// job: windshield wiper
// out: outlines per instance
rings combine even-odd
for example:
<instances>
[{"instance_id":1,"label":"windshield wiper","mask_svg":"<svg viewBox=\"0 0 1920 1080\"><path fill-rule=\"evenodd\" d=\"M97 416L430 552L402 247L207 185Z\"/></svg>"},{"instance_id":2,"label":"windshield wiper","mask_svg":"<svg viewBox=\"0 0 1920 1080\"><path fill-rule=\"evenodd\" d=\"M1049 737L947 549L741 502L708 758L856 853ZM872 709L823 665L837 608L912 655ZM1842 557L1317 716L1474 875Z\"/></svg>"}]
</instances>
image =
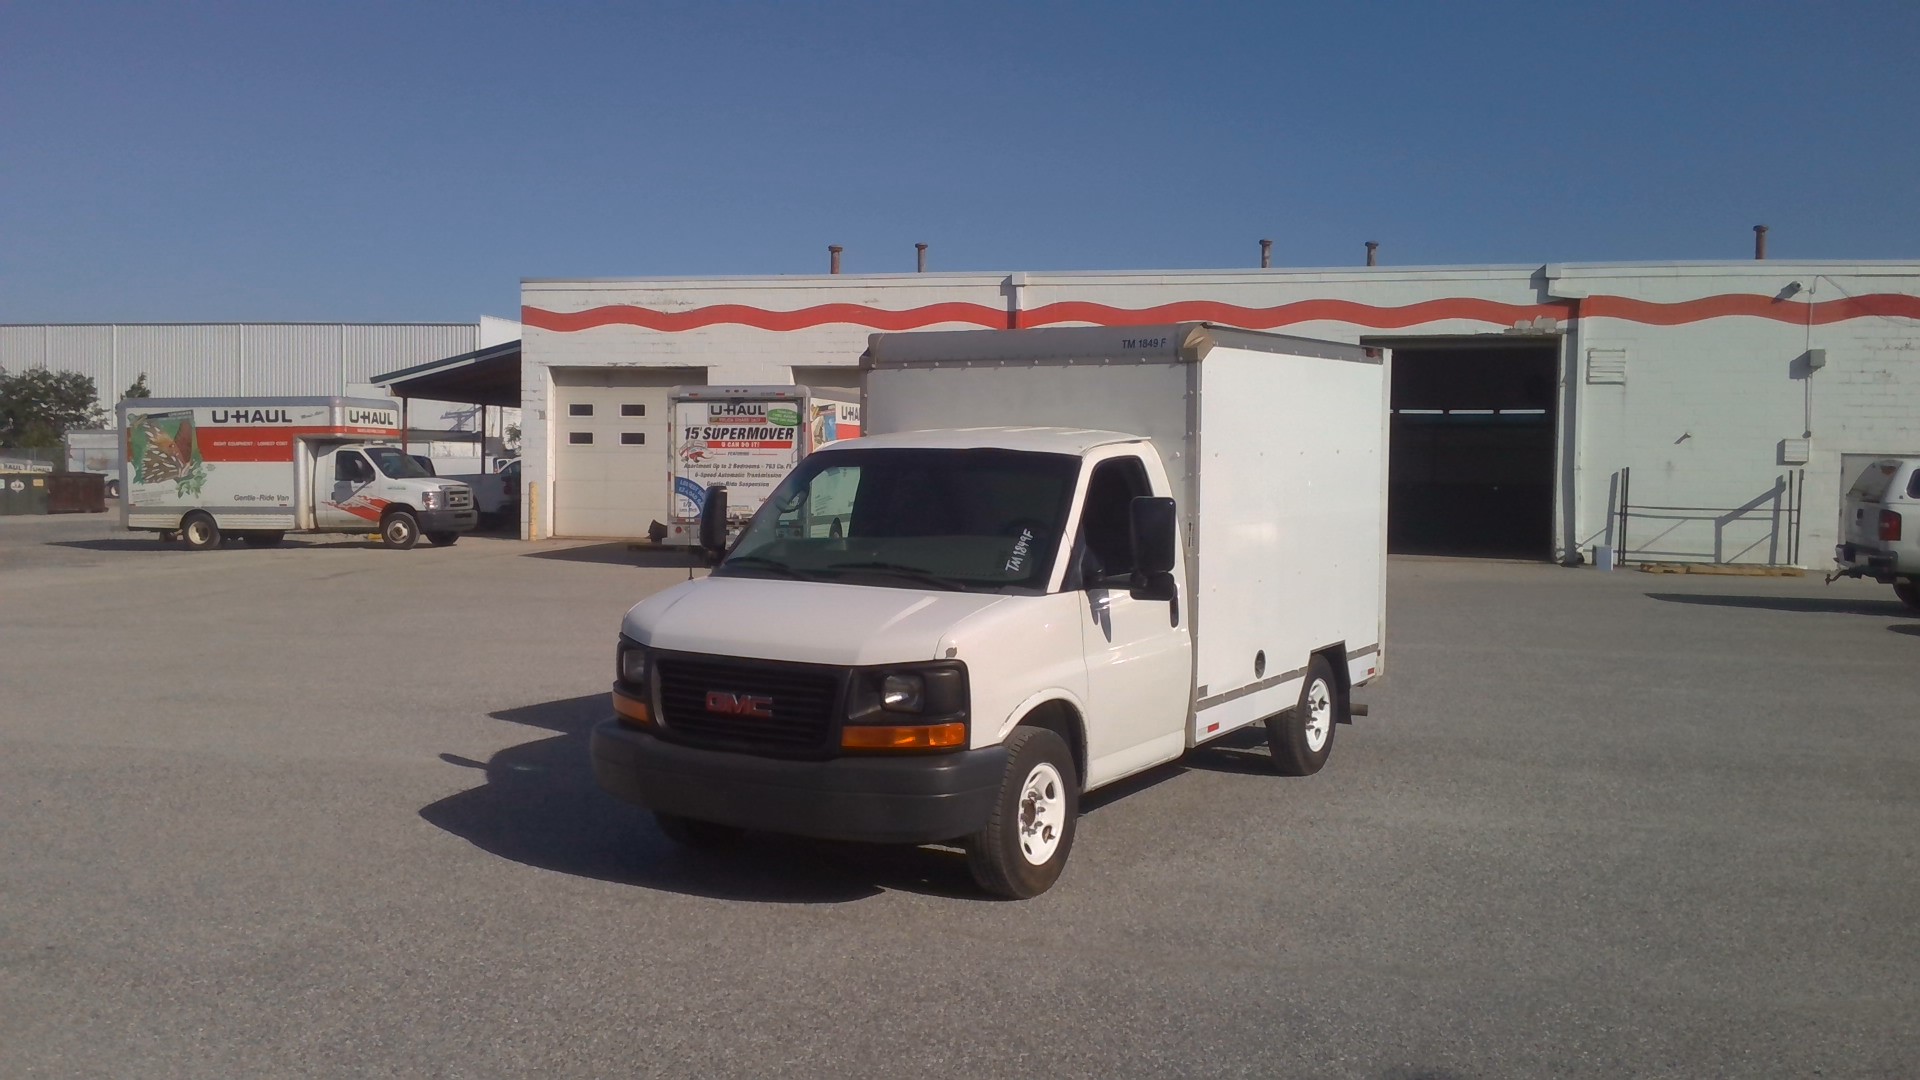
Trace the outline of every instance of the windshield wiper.
<instances>
[{"instance_id":1,"label":"windshield wiper","mask_svg":"<svg viewBox=\"0 0 1920 1080\"><path fill-rule=\"evenodd\" d=\"M818 581L823 580L819 575L799 570L783 562L762 556L748 554L729 557L716 569L724 569L728 567L739 567L767 571L797 580Z\"/></svg>"},{"instance_id":2,"label":"windshield wiper","mask_svg":"<svg viewBox=\"0 0 1920 1080\"><path fill-rule=\"evenodd\" d=\"M932 587L950 591L966 591L966 584L955 579L938 575L917 567L882 561L828 564L824 569L834 571L875 571L899 577Z\"/></svg>"}]
</instances>

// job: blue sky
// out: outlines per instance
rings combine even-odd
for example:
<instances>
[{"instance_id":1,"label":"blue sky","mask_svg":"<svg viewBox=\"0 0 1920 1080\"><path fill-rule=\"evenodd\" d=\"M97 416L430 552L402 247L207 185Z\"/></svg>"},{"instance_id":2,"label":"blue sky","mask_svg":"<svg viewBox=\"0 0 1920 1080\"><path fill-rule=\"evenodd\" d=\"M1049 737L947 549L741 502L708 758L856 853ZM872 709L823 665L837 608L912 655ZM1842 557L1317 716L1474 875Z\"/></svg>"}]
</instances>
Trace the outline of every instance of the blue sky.
<instances>
[{"instance_id":1,"label":"blue sky","mask_svg":"<svg viewBox=\"0 0 1920 1080\"><path fill-rule=\"evenodd\" d=\"M1259 237L1273 237L1280 266L1352 265L1372 238L1392 265L1748 257L1755 223L1769 223L1775 258L1920 258L1920 79L1915 79L1920 3L1879 4L729 4L99 4L14 2L0 7L0 321L458 320L517 311L520 277L713 275L823 272L828 243L844 244L849 272L911 271L914 241L928 241L935 270L1194 268L1254 265Z\"/></svg>"}]
</instances>

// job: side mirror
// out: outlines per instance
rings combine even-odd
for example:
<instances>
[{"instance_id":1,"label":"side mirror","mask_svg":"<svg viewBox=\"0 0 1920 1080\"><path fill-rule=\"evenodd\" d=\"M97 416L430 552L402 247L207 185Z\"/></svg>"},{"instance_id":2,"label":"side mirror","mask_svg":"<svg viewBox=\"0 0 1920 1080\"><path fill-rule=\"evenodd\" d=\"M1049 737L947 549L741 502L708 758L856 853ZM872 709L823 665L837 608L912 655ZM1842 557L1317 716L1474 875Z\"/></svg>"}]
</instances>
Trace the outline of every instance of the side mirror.
<instances>
[{"instance_id":1,"label":"side mirror","mask_svg":"<svg viewBox=\"0 0 1920 1080\"><path fill-rule=\"evenodd\" d=\"M725 554L728 540L728 495L726 486L712 486L707 489L701 513L699 537L701 546L715 558Z\"/></svg>"},{"instance_id":2,"label":"side mirror","mask_svg":"<svg viewBox=\"0 0 1920 1080\"><path fill-rule=\"evenodd\" d=\"M1171 497L1134 497L1129 506L1129 525L1134 564L1134 572L1129 592L1134 599L1169 601L1176 597L1176 583L1171 572L1176 564L1177 532L1177 513L1175 501Z\"/></svg>"}]
</instances>

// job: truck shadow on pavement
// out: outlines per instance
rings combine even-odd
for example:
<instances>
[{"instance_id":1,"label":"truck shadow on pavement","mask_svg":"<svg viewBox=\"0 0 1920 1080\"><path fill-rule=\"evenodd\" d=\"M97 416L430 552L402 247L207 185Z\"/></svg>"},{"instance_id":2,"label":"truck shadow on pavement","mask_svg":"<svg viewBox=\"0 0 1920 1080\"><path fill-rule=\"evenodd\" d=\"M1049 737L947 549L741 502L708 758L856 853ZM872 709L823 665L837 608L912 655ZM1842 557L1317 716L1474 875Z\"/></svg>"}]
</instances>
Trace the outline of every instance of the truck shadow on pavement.
<instances>
[{"instance_id":1,"label":"truck shadow on pavement","mask_svg":"<svg viewBox=\"0 0 1920 1080\"><path fill-rule=\"evenodd\" d=\"M691 549L661 548L621 541L562 548L524 553L524 557L547 560L625 565L648 568L706 569L709 564L702 554Z\"/></svg>"},{"instance_id":2,"label":"truck shadow on pavement","mask_svg":"<svg viewBox=\"0 0 1920 1080\"><path fill-rule=\"evenodd\" d=\"M1650 593L1644 594L1650 599L1670 603L1807 613L1856 614L1889 617L1910 616L1912 611L1896 599L1881 601L1839 598L1720 594Z\"/></svg>"},{"instance_id":3,"label":"truck shadow on pavement","mask_svg":"<svg viewBox=\"0 0 1920 1080\"><path fill-rule=\"evenodd\" d=\"M595 694L495 712L492 717L549 731L552 736L502 749L485 763L442 753L443 762L485 773L485 783L433 803L419 811L425 821L495 855L541 869L642 888L719 899L798 904L845 903L893 890L956 898L985 899L972 885L963 856L950 850L837 844L781 837L750 836L726 851L697 852L680 849L659 833L648 813L603 793L594 780L589 760L589 730L607 711L607 696Z\"/></svg>"}]
</instances>

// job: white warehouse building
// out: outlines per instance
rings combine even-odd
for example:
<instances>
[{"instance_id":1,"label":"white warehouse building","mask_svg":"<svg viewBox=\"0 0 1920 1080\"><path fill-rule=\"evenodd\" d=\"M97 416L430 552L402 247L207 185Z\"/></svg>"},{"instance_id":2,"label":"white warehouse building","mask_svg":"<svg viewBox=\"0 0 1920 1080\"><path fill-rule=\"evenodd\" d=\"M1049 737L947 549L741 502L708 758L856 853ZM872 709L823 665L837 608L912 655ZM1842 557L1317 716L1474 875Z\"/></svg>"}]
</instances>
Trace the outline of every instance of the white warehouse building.
<instances>
[{"instance_id":1,"label":"white warehouse building","mask_svg":"<svg viewBox=\"0 0 1920 1080\"><path fill-rule=\"evenodd\" d=\"M128 387L144 374L148 390L156 397L379 396L386 392L372 382L379 373L470 352L520 337L520 326L511 320L483 317L475 323L372 324L326 323L0 324L0 368L16 371L38 368L76 372L92 378L102 407L109 411ZM496 447L506 426L517 423L517 410L486 412L469 403L422 399L407 402L410 447L420 453L478 456L483 425L488 442Z\"/></svg>"},{"instance_id":2,"label":"white warehouse building","mask_svg":"<svg viewBox=\"0 0 1920 1080\"><path fill-rule=\"evenodd\" d=\"M1629 560L1825 565L1831 554L1843 486L1872 456L1920 453L1920 262L1754 262L1064 273L923 274L643 280L525 280L520 354L496 357L518 366L525 430L524 536L638 538L667 513L667 390L674 385L792 383L854 388L868 334L880 331L1212 322L1392 349L1390 547L1396 551L1575 560L1608 545ZM1313 402L1271 402L1274 424Z\"/></svg>"}]
</instances>

